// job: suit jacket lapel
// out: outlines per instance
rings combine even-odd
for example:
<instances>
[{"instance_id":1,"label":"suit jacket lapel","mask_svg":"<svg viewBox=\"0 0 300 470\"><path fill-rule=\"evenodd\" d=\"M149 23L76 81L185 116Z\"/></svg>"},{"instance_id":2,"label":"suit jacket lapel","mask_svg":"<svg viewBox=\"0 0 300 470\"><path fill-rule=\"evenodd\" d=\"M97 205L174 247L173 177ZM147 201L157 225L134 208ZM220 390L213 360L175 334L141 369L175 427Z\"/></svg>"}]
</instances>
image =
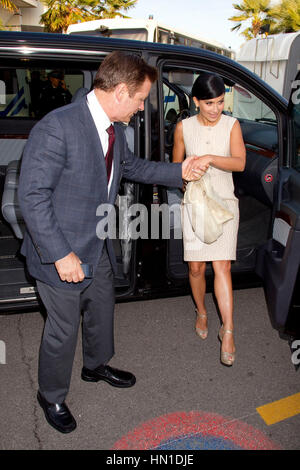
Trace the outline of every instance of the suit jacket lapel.
<instances>
[{"instance_id":1,"label":"suit jacket lapel","mask_svg":"<svg viewBox=\"0 0 300 470\"><path fill-rule=\"evenodd\" d=\"M100 179L99 184L103 185L107 189L107 176L106 170L105 159L101 143L98 132L91 114L88 108L88 106L85 96L80 102L82 112L80 114L80 119L81 123L84 127L84 133L86 137L87 144L91 149L92 153L95 157L99 166L99 173Z\"/></svg>"}]
</instances>

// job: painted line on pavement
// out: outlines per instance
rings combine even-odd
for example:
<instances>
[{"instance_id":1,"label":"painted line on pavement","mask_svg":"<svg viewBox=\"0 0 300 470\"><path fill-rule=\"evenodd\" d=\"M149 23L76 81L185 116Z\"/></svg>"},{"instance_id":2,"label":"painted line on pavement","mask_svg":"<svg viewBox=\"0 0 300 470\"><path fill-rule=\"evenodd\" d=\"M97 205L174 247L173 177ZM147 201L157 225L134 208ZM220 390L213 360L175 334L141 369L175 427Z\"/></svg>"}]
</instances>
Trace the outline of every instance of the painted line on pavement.
<instances>
[{"instance_id":1,"label":"painted line on pavement","mask_svg":"<svg viewBox=\"0 0 300 470\"><path fill-rule=\"evenodd\" d=\"M288 418L292 417L300 413L300 393L298 393L287 397L273 402L256 408L257 411L268 426L284 420Z\"/></svg>"}]
</instances>

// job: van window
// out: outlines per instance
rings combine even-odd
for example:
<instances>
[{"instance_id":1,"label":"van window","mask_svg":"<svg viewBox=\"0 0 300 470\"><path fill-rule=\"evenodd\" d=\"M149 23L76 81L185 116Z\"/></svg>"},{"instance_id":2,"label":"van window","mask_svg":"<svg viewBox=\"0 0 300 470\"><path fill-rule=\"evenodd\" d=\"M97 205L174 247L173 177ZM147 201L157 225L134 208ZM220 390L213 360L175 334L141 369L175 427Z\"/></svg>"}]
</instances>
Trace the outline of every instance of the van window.
<instances>
[{"instance_id":1,"label":"van window","mask_svg":"<svg viewBox=\"0 0 300 470\"><path fill-rule=\"evenodd\" d=\"M239 119L246 119L252 121L259 121L271 123L276 123L276 118L274 112L264 103L251 92L238 84L234 84L224 79L225 85L225 101L224 112L230 114ZM167 71L165 70L163 74L164 80L164 114L165 120L170 109L174 110L179 114L182 110L183 95L185 95L187 106L191 114L195 114L195 109L191 94L193 84L202 71L198 70L171 68Z\"/></svg>"},{"instance_id":2,"label":"van window","mask_svg":"<svg viewBox=\"0 0 300 470\"><path fill-rule=\"evenodd\" d=\"M0 68L1 97L0 104L0 118L15 118L19 117L26 118L34 118L38 119L51 110L69 103L73 95L78 88L83 87L84 77L82 71L64 69L18 68Z\"/></svg>"},{"instance_id":3,"label":"van window","mask_svg":"<svg viewBox=\"0 0 300 470\"><path fill-rule=\"evenodd\" d=\"M233 116L239 119L245 119L247 120L274 123L276 123L276 117L274 113L263 101L258 98L251 92L238 84L235 84L232 89L231 99L232 101L229 106L231 108Z\"/></svg>"},{"instance_id":4,"label":"van window","mask_svg":"<svg viewBox=\"0 0 300 470\"><path fill-rule=\"evenodd\" d=\"M277 158L278 140L277 120L274 113L262 100L255 96L252 92L236 83L224 78L225 88L225 96L224 113L237 118L240 122L247 150L247 160L255 162L258 158L262 166L267 165L273 158ZM174 139L174 132L177 122L188 117L196 114L195 104L192 98L192 88L195 81L205 70L174 66L165 64L162 73L163 84L161 105L163 103L164 128L160 135L164 134L164 141L162 142L160 158L170 162L172 158Z\"/></svg>"}]
</instances>

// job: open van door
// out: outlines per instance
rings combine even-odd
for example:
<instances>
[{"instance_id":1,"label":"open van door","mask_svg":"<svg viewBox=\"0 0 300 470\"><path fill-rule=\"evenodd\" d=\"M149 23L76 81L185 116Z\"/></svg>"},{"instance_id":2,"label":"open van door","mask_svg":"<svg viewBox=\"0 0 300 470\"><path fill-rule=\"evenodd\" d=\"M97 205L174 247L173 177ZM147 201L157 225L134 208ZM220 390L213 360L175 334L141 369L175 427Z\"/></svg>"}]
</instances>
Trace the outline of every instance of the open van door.
<instances>
[{"instance_id":1,"label":"open van door","mask_svg":"<svg viewBox=\"0 0 300 470\"><path fill-rule=\"evenodd\" d=\"M257 273L263 278L268 309L274 327L282 331L286 325L289 315L293 309L294 323L299 333L300 323L300 311L297 299L297 283L299 288L300 242L300 72L294 82L289 104L286 134L286 149L287 155L286 166L279 170L277 189L277 193L274 200L274 209L272 238L259 250L257 261Z\"/></svg>"}]
</instances>

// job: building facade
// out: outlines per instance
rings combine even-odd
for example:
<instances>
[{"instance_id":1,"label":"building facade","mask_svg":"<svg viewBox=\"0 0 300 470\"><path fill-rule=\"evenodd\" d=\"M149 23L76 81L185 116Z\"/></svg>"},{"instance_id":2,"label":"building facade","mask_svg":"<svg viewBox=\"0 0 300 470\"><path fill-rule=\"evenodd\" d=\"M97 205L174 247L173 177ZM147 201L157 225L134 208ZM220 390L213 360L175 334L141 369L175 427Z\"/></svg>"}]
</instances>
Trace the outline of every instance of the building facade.
<instances>
[{"instance_id":1,"label":"building facade","mask_svg":"<svg viewBox=\"0 0 300 470\"><path fill-rule=\"evenodd\" d=\"M43 27L40 23L40 18L43 13L48 9L41 1L35 0L14 0L14 3L18 9L17 11L13 12L0 7L0 29L6 30L17 31L43 31Z\"/></svg>"}]
</instances>

